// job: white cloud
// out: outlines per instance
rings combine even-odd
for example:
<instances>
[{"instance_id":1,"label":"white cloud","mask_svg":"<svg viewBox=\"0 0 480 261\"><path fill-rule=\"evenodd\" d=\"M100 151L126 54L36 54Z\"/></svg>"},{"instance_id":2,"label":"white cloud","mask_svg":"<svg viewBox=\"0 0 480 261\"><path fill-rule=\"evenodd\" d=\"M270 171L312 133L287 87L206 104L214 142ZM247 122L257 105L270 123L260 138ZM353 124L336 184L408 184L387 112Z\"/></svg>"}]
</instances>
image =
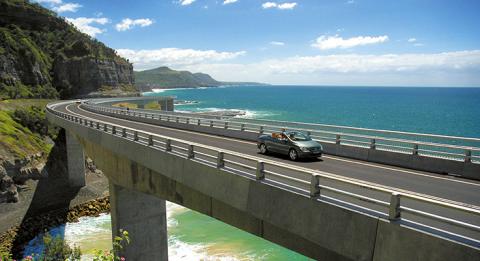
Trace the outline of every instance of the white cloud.
<instances>
[{"instance_id":1,"label":"white cloud","mask_svg":"<svg viewBox=\"0 0 480 261\"><path fill-rule=\"evenodd\" d=\"M353 0L349 0L345 3L349 4L353 4L356 2Z\"/></svg>"},{"instance_id":2,"label":"white cloud","mask_svg":"<svg viewBox=\"0 0 480 261\"><path fill-rule=\"evenodd\" d=\"M224 0L223 3L223 5L231 4L236 2L239 0Z\"/></svg>"},{"instance_id":3,"label":"white cloud","mask_svg":"<svg viewBox=\"0 0 480 261\"><path fill-rule=\"evenodd\" d=\"M408 42L412 43L417 41L417 39L415 38L410 38L409 37Z\"/></svg>"},{"instance_id":4,"label":"white cloud","mask_svg":"<svg viewBox=\"0 0 480 261\"><path fill-rule=\"evenodd\" d=\"M57 5L62 3L62 0L35 0L35 2L42 3L53 4Z\"/></svg>"},{"instance_id":5,"label":"white cloud","mask_svg":"<svg viewBox=\"0 0 480 261\"><path fill-rule=\"evenodd\" d=\"M66 4L57 5L59 6L55 6L51 9L59 13L66 12L76 12L80 7L81 9L82 5L75 3L64 3Z\"/></svg>"},{"instance_id":6,"label":"white cloud","mask_svg":"<svg viewBox=\"0 0 480 261\"><path fill-rule=\"evenodd\" d=\"M286 3L278 4L277 7L279 9L285 10L286 9L292 9L296 7L297 5L297 3L295 2L291 2L293 3Z\"/></svg>"},{"instance_id":7,"label":"white cloud","mask_svg":"<svg viewBox=\"0 0 480 261\"><path fill-rule=\"evenodd\" d=\"M312 44L312 46L321 50L326 50L331 49L342 48L342 49L355 47L356 46L360 46L364 45L381 43L385 42L389 39L387 35L374 37L368 36L361 36L344 39L336 35L334 36L321 36L316 39L316 42Z\"/></svg>"},{"instance_id":8,"label":"white cloud","mask_svg":"<svg viewBox=\"0 0 480 261\"><path fill-rule=\"evenodd\" d=\"M149 26L154 23L153 22L152 20L147 18L137 19L133 20L129 18L124 18L121 23L116 24L115 27L117 31L124 31L129 30L136 26L144 27Z\"/></svg>"},{"instance_id":9,"label":"white cloud","mask_svg":"<svg viewBox=\"0 0 480 261\"><path fill-rule=\"evenodd\" d=\"M296 2L282 3L270 2L266 2L262 4L262 8L265 9L275 8L283 10L292 9L296 7L297 5L297 3Z\"/></svg>"},{"instance_id":10,"label":"white cloud","mask_svg":"<svg viewBox=\"0 0 480 261\"><path fill-rule=\"evenodd\" d=\"M67 21L73 24L76 28L82 32L94 37L98 34L102 34L105 30L97 27L92 26L91 24L97 24L104 25L110 22L107 18L92 18L80 17L78 18L66 18Z\"/></svg>"},{"instance_id":11,"label":"white cloud","mask_svg":"<svg viewBox=\"0 0 480 261\"><path fill-rule=\"evenodd\" d=\"M283 46L286 44L284 42L276 41L271 41L270 44L273 45L279 46Z\"/></svg>"},{"instance_id":12,"label":"white cloud","mask_svg":"<svg viewBox=\"0 0 480 261\"><path fill-rule=\"evenodd\" d=\"M425 45L422 43L414 43L413 45L417 47L420 47Z\"/></svg>"},{"instance_id":13,"label":"white cloud","mask_svg":"<svg viewBox=\"0 0 480 261\"><path fill-rule=\"evenodd\" d=\"M183 66L204 63L218 62L236 58L240 56L245 55L246 51L230 52L221 52L213 50L198 50L190 49L168 48L161 48L163 49L145 50L117 49L118 54L130 60L134 65L137 70L147 69L162 66Z\"/></svg>"},{"instance_id":14,"label":"white cloud","mask_svg":"<svg viewBox=\"0 0 480 261\"><path fill-rule=\"evenodd\" d=\"M179 1L178 3L183 6L189 5L195 2L197 0L179 0Z\"/></svg>"},{"instance_id":15,"label":"white cloud","mask_svg":"<svg viewBox=\"0 0 480 261\"><path fill-rule=\"evenodd\" d=\"M249 81L266 82L280 84L314 84L337 85L363 85L406 86L480 86L480 50L449 52L429 54L397 54L375 55L362 55L356 54L338 55L297 56L280 59L270 59L248 64L230 63L216 63L209 60L196 64L177 65L176 69L186 70L209 73L216 79L227 81Z\"/></svg>"}]
</instances>

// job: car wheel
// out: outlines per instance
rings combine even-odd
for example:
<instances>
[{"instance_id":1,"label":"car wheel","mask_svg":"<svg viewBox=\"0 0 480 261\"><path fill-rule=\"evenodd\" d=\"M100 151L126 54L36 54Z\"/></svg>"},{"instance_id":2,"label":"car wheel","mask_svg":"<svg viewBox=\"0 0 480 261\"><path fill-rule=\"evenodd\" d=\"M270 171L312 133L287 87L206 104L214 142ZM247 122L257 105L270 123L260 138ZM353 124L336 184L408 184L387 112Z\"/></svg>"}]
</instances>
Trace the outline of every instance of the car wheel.
<instances>
[{"instance_id":1,"label":"car wheel","mask_svg":"<svg viewBox=\"0 0 480 261\"><path fill-rule=\"evenodd\" d=\"M260 153L263 154L267 154L268 152L266 145L263 143L260 145Z\"/></svg>"},{"instance_id":2,"label":"car wheel","mask_svg":"<svg viewBox=\"0 0 480 261\"><path fill-rule=\"evenodd\" d=\"M292 161L296 161L298 158L298 154L296 150L294 149L290 149L289 154L289 156Z\"/></svg>"}]
</instances>

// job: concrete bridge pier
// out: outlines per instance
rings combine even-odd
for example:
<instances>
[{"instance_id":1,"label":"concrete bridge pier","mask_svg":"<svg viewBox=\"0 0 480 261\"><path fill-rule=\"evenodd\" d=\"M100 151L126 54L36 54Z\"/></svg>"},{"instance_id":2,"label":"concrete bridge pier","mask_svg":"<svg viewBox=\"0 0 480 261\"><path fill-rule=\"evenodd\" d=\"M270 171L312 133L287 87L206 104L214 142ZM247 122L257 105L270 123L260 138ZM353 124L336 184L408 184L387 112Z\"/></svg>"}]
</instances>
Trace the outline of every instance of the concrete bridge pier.
<instances>
[{"instance_id":1,"label":"concrete bridge pier","mask_svg":"<svg viewBox=\"0 0 480 261\"><path fill-rule=\"evenodd\" d=\"M82 187L86 185L85 174L85 157L83 148L74 134L67 130L65 130L66 134L66 144L67 156L68 178L70 186L75 187Z\"/></svg>"},{"instance_id":2,"label":"concrete bridge pier","mask_svg":"<svg viewBox=\"0 0 480 261\"><path fill-rule=\"evenodd\" d=\"M168 245L166 213L166 205L165 200L143 193L136 191L114 184L110 181L109 191L110 195L112 230L112 237L114 238L120 229L128 231L131 242L119 255L123 256L128 260L151 260L168 261Z\"/></svg>"}]
</instances>

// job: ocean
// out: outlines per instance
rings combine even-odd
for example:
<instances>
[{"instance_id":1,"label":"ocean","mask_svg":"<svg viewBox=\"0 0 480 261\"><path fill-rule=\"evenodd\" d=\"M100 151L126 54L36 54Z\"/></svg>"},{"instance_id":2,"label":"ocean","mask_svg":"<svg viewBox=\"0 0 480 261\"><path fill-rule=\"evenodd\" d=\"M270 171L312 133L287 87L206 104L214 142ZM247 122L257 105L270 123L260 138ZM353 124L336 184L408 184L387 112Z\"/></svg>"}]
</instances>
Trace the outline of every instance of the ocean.
<instances>
[{"instance_id":1,"label":"ocean","mask_svg":"<svg viewBox=\"0 0 480 261\"><path fill-rule=\"evenodd\" d=\"M180 100L196 101L197 103L185 105L177 105L175 110L186 111L202 111L241 110L247 112L243 117L251 118L295 121L403 131L472 137L480 137L480 88L428 88L394 87L322 87L300 86L239 86L231 87L160 90L144 95L166 95L175 96ZM308 260L307 258L289 250L244 232L211 218L169 202L167 206L170 260ZM63 235L68 242L80 246L84 251L86 261L94 248L108 248L111 243L110 234L110 215L103 215L99 217L84 217L77 223L68 224L54 229L52 233ZM31 242L25 253L38 252L41 247L39 237Z\"/></svg>"},{"instance_id":2,"label":"ocean","mask_svg":"<svg viewBox=\"0 0 480 261\"><path fill-rule=\"evenodd\" d=\"M426 133L471 137L480 137L480 88L412 87L343 87L287 86L239 86L233 87L160 90L157 92L147 93L143 95L164 95L175 96L180 100L198 101L197 104L177 105L175 110L192 111L212 111L225 109L240 110L246 111L246 117L339 125L368 128Z\"/></svg>"}]
</instances>

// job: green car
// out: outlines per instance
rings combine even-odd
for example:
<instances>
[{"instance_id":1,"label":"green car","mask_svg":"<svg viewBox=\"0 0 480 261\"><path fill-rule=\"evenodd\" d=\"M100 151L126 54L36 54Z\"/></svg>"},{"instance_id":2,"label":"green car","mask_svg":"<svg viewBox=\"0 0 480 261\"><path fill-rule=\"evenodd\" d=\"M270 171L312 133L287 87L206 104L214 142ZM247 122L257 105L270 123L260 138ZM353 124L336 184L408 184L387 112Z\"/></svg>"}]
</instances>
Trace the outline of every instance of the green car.
<instances>
[{"instance_id":1,"label":"green car","mask_svg":"<svg viewBox=\"0 0 480 261\"><path fill-rule=\"evenodd\" d=\"M287 131L289 132L273 133L270 135L265 134L258 137L257 141L257 145L259 149L261 154L266 154L270 152L288 155L290 159L295 161L300 158L320 157L323 152L323 148L321 144L317 142L312 140L309 136L301 132L295 131Z\"/></svg>"}]
</instances>

